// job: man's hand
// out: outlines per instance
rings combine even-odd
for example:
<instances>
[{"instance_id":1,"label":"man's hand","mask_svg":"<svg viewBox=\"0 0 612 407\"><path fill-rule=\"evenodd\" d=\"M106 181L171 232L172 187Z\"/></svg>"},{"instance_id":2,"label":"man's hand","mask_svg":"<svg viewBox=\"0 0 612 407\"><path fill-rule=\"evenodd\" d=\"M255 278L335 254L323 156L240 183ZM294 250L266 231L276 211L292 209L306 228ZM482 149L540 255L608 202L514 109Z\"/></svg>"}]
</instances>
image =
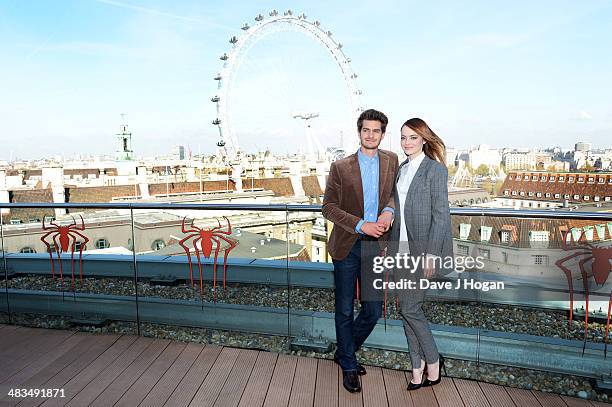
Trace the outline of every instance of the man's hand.
<instances>
[{"instance_id":1,"label":"man's hand","mask_svg":"<svg viewBox=\"0 0 612 407\"><path fill-rule=\"evenodd\" d=\"M377 223L381 225L385 228L384 231L388 231L391 226L391 224L393 220L393 214L389 211L385 211L381 213L381 214L378 218Z\"/></svg>"},{"instance_id":2,"label":"man's hand","mask_svg":"<svg viewBox=\"0 0 612 407\"><path fill-rule=\"evenodd\" d=\"M377 238L379 238L385 231L385 227L381 224L377 222L365 222L361 227L361 231L367 235Z\"/></svg>"}]
</instances>

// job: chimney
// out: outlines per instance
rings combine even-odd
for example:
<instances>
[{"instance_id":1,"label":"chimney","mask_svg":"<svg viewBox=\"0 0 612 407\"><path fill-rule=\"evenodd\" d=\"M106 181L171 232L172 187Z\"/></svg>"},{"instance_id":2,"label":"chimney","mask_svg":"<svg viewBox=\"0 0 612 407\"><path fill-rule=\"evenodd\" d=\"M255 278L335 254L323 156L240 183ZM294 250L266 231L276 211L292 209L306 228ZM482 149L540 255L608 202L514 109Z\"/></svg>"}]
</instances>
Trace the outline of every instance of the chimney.
<instances>
[{"instance_id":1,"label":"chimney","mask_svg":"<svg viewBox=\"0 0 612 407\"><path fill-rule=\"evenodd\" d=\"M242 166L238 164L239 165L236 165L232 166L232 178L235 184L236 192L243 192L241 173L242 173Z\"/></svg>"},{"instance_id":2,"label":"chimney","mask_svg":"<svg viewBox=\"0 0 612 407\"><path fill-rule=\"evenodd\" d=\"M64 172L62 165L55 165L57 166L44 167L42 170L42 181L43 187L50 188L52 191L53 203L65 203L65 191L63 181ZM66 209L56 208L54 210L56 217L66 214Z\"/></svg>"},{"instance_id":3,"label":"chimney","mask_svg":"<svg viewBox=\"0 0 612 407\"><path fill-rule=\"evenodd\" d=\"M6 170L4 169L0 169L0 203L9 203L9 195L7 187L6 178ZM1 209L1 214L5 215L9 213L9 209Z\"/></svg>"},{"instance_id":4,"label":"chimney","mask_svg":"<svg viewBox=\"0 0 612 407\"><path fill-rule=\"evenodd\" d=\"M138 166L136 169L137 176L140 193L142 199L146 199L150 198L148 181L147 176L147 170L146 166Z\"/></svg>"}]
</instances>

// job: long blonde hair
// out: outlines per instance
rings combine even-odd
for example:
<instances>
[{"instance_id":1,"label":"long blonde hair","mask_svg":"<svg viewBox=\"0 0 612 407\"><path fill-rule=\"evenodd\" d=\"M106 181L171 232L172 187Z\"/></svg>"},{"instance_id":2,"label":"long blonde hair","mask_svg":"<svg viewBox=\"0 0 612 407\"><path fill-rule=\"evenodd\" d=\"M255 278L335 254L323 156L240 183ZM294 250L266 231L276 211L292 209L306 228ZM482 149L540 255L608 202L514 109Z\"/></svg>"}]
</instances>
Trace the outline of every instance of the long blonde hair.
<instances>
[{"instance_id":1,"label":"long blonde hair","mask_svg":"<svg viewBox=\"0 0 612 407\"><path fill-rule=\"evenodd\" d=\"M441 138L435 134L435 132L428 126L426 122L419 118L413 118L406 121L402 126L402 127L406 126L413 130L418 135L422 137L426 143L423 145L423 152L430 158L444 164L446 161L446 152L445 145Z\"/></svg>"}]
</instances>

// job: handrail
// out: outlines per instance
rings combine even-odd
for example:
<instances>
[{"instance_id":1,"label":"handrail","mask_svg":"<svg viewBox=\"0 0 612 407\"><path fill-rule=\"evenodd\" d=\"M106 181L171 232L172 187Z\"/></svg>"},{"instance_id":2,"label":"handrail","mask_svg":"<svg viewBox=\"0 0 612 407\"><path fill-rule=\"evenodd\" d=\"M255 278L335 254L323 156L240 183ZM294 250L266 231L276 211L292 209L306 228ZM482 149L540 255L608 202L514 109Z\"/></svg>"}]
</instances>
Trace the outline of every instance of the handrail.
<instances>
[{"instance_id":1,"label":"handrail","mask_svg":"<svg viewBox=\"0 0 612 407\"><path fill-rule=\"evenodd\" d=\"M28 202L26 203L0 203L0 209L25 208L69 209L73 208L94 209L122 209L145 210L149 209L182 210L240 210L263 211L310 212L319 212L323 209L321 205L281 204L213 204L191 203L66 203ZM570 211L558 209L554 210L534 210L490 208L473 208L453 207L449 209L451 215L499 217L534 218L563 219L595 220L612 219L612 212L586 212Z\"/></svg>"}]
</instances>

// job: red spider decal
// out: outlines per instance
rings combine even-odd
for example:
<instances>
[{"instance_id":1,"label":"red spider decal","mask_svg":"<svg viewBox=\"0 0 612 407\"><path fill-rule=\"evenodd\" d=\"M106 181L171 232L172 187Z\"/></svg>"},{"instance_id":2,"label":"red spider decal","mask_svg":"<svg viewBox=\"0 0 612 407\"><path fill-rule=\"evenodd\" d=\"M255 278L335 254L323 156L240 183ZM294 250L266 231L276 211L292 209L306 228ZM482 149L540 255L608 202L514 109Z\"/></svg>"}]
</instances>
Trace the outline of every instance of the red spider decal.
<instances>
[{"instance_id":1,"label":"red spider decal","mask_svg":"<svg viewBox=\"0 0 612 407\"><path fill-rule=\"evenodd\" d=\"M191 248L184 243L193 238L191 242L196 254L200 276L200 296L202 301L203 291L203 283L202 266L200 254L201 251L205 258L209 258L212 252L214 242L213 279L213 293L214 301L216 304L217 266L217 262L219 251L224 249L223 260L223 287L225 290L226 284L226 273L227 257L230 251L237 246L237 242L229 238L232 232L231 226L229 221L226 217L222 217L227 221L227 228L223 230L219 220L217 218L218 226L211 229L202 229L194 225L193 218L187 230L185 223L186 217L184 217L182 225L182 232L188 234L186 237L179 241L179 245L184 249L187 255L188 259L190 278L192 286L194 285L191 256ZM222 241L229 245L222 248Z\"/></svg>"},{"instance_id":2,"label":"red spider decal","mask_svg":"<svg viewBox=\"0 0 612 407\"><path fill-rule=\"evenodd\" d=\"M71 253L72 277L72 288L74 291L74 282L75 268L74 253L75 243L77 243L77 237L81 237L83 240L79 248L79 271L81 282L83 277L82 270L82 254L83 248L90 240L80 232L85 230L84 222L81 215L81 226L77 225L76 220L72 216L73 223L69 225L59 225L52 221L50 223L53 227L46 226L43 218L42 229L47 232L41 236L40 240L46 245L50 257L53 279L55 276L55 269L53 257L53 251L57 253L62 290L63 288L63 267L61 259L61 253L67 253L69 249ZM53 249L50 243L45 240L49 237L52 239Z\"/></svg>"},{"instance_id":3,"label":"red spider decal","mask_svg":"<svg viewBox=\"0 0 612 407\"><path fill-rule=\"evenodd\" d=\"M570 302L569 306L570 310L569 322L570 326L573 316L573 285L572 270L564 264L574 259L582 257L578 263L583 283L585 298L585 313L583 355L585 350L588 330L589 304L589 274L592 275L597 286L603 286L606 282L611 271L612 247L597 247L587 241L580 242L580 237L577 242L569 231L561 231L562 239L562 246L564 251L574 250L573 253L556 261L556 265L565 273L568 283ZM604 357L607 357L607 348L609 337L610 320L612 309L612 290L609 301L604 342ZM591 271L589 272L585 266L591 261ZM570 238L572 245L568 245L568 237Z\"/></svg>"}]
</instances>

